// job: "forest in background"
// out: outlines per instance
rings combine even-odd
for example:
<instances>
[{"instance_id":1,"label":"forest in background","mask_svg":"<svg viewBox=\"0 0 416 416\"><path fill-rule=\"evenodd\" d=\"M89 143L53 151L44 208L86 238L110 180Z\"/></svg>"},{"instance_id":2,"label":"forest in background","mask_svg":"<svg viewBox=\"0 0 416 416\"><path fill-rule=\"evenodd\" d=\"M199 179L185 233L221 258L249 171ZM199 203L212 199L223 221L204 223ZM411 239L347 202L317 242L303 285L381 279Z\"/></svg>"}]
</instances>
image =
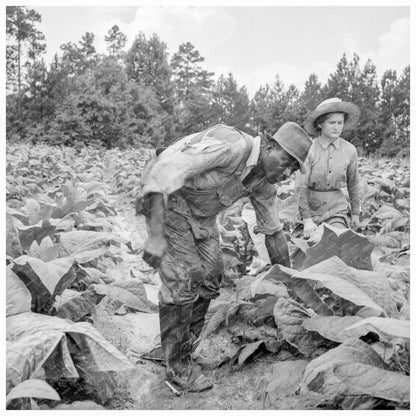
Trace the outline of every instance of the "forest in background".
<instances>
[{"instance_id":1,"label":"forest in background","mask_svg":"<svg viewBox=\"0 0 416 416\"><path fill-rule=\"evenodd\" d=\"M6 87L6 130L8 143L26 143L81 147L88 146L112 148L151 147L169 144L178 137L198 131L217 123L226 123L252 134L266 130L273 133L286 121L294 121L302 125L307 113L323 100L335 96L360 106L362 114L358 128L351 132L346 132L343 137L355 144L362 155L390 156L410 154L410 66L405 67L401 74L394 70L386 70L380 77L371 59L363 64L356 53L350 61L343 53L333 72L323 84L313 72L306 81L302 91L292 84L287 86L277 72L273 84L262 84L251 99L244 85L239 85L232 73L217 75L204 69L204 58L195 46L188 42L182 43L170 57L166 43L155 33L148 38L142 31L137 34L130 48L127 48L127 36L115 25L109 29L105 38L107 54L96 53L93 33L87 31L77 43L70 42L63 44L49 66L43 58L46 48L45 35L37 28L42 16L34 10L19 6L7 6L6 11Z\"/></svg>"}]
</instances>

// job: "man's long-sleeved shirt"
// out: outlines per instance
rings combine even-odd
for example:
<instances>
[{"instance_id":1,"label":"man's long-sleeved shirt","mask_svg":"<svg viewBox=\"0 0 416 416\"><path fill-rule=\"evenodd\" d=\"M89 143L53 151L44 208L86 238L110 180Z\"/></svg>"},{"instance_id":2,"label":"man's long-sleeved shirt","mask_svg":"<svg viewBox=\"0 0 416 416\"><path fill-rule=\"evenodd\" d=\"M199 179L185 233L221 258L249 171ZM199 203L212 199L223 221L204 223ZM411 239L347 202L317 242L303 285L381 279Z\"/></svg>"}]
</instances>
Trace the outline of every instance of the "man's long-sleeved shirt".
<instances>
[{"instance_id":1,"label":"man's long-sleeved shirt","mask_svg":"<svg viewBox=\"0 0 416 416\"><path fill-rule=\"evenodd\" d=\"M279 218L275 186L267 182L264 176L255 176L246 183L243 181L258 162L260 151L260 137L255 138L234 128L223 125L217 125L202 132L186 136L164 150L151 165L144 176L143 196L150 193L162 193L166 198L176 192L180 195L185 197L194 215L199 216L207 216L216 214L244 196L248 196L255 208L258 226L256 231L270 235L282 229Z\"/></svg>"},{"instance_id":2,"label":"man's long-sleeved shirt","mask_svg":"<svg viewBox=\"0 0 416 416\"><path fill-rule=\"evenodd\" d=\"M323 192L339 190L346 187L348 192L352 215L358 215L360 211L360 207L358 185L358 176L357 153L355 146L340 137L332 143L327 142L320 137L314 138L314 140L304 164L306 169L306 173L302 174L298 171L297 182L297 187L299 194L299 205L300 213L303 219L311 218L312 214L308 199L308 190ZM340 201L333 201L334 205Z\"/></svg>"}]
</instances>

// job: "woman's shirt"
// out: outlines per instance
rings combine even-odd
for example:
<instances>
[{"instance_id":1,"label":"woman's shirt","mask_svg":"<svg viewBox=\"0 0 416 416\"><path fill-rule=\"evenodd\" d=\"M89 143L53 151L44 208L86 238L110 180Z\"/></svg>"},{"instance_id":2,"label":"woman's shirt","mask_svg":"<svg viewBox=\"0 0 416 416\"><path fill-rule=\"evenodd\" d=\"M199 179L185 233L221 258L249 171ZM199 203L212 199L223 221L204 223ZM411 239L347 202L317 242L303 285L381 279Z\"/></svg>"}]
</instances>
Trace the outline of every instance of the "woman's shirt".
<instances>
[{"instance_id":1,"label":"woman's shirt","mask_svg":"<svg viewBox=\"0 0 416 416\"><path fill-rule=\"evenodd\" d=\"M304 219L312 217L308 199L309 190L323 192L338 190L347 187L350 201L352 215L358 215L360 210L358 186L358 175L357 152L355 146L340 137L333 142L331 144L320 137L315 138L304 163L306 171L303 175L298 171L297 183L297 187L299 194L299 208L301 217Z\"/></svg>"}]
</instances>

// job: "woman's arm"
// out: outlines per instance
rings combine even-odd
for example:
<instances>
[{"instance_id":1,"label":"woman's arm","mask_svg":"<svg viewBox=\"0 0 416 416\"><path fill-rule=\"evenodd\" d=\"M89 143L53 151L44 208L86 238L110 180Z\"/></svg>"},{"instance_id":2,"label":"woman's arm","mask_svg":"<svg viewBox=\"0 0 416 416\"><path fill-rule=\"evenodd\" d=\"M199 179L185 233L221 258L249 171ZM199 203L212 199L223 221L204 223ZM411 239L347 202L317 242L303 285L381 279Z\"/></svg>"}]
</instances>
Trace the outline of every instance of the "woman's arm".
<instances>
[{"instance_id":1,"label":"woman's arm","mask_svg":"<svg viewBox=\"0 0 416 416\"><path fill-rule=\"evenodd\" d=\"M354 229L358 228L359 222L360 205L359 194L359 187L358 164L358 158L356 149L355 148L347 168L346 174L347 186L351 208L352 223L351 226Z\"/></svg>"}]
</instances>

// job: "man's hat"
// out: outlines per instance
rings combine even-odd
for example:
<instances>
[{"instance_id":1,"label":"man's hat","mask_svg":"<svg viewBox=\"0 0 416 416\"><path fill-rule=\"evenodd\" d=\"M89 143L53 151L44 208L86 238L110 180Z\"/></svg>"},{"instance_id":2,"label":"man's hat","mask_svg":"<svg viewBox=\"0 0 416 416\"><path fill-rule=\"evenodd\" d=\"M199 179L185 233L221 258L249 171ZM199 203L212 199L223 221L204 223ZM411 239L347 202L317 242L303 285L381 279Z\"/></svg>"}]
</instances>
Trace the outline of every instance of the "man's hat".
<instances>
[{"instance_id":1,"label":"man's hat","mask_svg":"<svg viewBox=\"0 0 416 416\"><path fill-rule=\"evenodd\" d=\"M338 98L331 98L322 102L312 111L307 115L304 125L305 130L310 134L314 136L319 135L319 131L316 128L314 124L316 119L322 115L329 113L343 113L347 114L347 119L344 125L344 130L350 129L356 126L361 114L360 108L356 105L350 102L344 102Z\"/></svg>"},{"instance_id":2,"label":"man's hat","mask_svg":"<svg viewBox=\"0 0 416 416\"><path fill-rule=\"evenodd\" d=\"M300 166L300 171L305 174L305 169L303 163L307 156L309 150L312 144L312 140L306 132L297 124L293 122L287 122L281 126L273 136L269 135L270 138L274 140L291 156L297 160Z\"/></svg>"}]
</instances>

